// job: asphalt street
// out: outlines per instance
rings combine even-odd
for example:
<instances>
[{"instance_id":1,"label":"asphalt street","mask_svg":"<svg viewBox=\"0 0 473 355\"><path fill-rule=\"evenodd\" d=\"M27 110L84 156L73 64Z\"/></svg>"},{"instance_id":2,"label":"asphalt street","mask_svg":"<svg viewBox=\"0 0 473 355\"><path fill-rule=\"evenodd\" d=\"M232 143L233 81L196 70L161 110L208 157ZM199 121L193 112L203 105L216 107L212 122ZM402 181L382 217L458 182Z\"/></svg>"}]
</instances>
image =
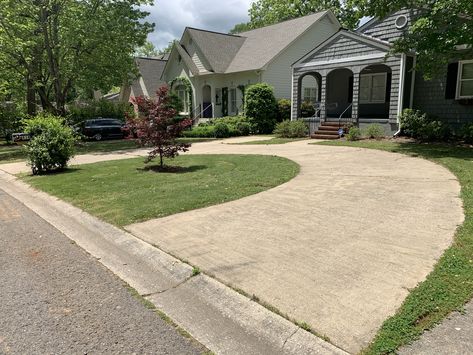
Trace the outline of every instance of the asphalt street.
<instances>
[{"instance_id":1,"label":"asphalt street","mask_svg":"<svg viewBox=\"0 0 473 355\"><path fill-rule=\"evenodd\" d=\"M105 354L109 353L144 354L199 354L206 350L201 345L182 336L177 330L157 316L153 311L146 308L127 290L123 282L66 237L23 205L0 189L0 354Z\"/></svg>"}]
</instances>

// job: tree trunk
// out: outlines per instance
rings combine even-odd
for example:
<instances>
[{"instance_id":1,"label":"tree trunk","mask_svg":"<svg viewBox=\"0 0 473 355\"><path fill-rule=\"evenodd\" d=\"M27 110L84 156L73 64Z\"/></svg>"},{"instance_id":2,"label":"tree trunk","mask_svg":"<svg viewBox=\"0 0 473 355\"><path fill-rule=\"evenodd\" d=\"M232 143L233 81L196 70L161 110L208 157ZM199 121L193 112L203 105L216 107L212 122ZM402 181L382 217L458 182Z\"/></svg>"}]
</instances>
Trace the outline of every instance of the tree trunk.
<instances>
[{"instance_id":1,"label":"tree trunk","mask_svg":"<svg viewBox=\"0 0 473 355\"><path fill-rule=\"evenodd\" d=\"M29 73L26 79L26 93L27 111L28 115L32 116L36 115L36 95L34 85L34 81L31 77Z\"/></svg>"}]
</instances>

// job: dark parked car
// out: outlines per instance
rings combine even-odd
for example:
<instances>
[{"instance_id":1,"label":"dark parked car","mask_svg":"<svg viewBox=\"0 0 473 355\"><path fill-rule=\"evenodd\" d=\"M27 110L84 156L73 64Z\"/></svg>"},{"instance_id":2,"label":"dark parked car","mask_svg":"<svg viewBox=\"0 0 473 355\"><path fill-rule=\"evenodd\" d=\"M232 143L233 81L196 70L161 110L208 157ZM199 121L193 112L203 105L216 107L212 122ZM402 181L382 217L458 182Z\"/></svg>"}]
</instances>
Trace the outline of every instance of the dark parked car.
<instances>
[{"instance_id":1,"label":"dark parked car","mask_svg":"<svg viewBox=\"0 0 473 355\"><path fill-rule=\"evenodd\" d=\"M91 138L99 141L106 138L123 138L128 135L128 131L126 125L121 121L116 119L100 118L83 121L79 124L75 126L76 131L81 134L88 138Z\"/></svg>"}]
</instances>

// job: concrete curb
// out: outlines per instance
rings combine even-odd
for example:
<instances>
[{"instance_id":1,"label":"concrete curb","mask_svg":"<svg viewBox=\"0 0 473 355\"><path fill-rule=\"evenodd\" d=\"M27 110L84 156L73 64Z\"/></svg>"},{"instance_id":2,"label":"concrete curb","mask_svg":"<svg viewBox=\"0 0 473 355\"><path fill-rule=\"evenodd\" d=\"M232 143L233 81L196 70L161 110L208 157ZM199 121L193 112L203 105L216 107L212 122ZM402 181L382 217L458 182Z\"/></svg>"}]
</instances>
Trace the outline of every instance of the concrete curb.
<instances>
[{"instance_id":1,"label":"concrete curb","mask_svg":"<svg viewBox=\"0 0 473 355\"><path fill-rule=\"evenodd\" d=\"M348 354L342 350L306 331L208 276L202 275L192 277L192 267L122 230L104 222L69 204L45 193L36 190L1 170L0 179L2 190L17 199L76 243L149 300L160 310L169 316L178 324L209 349L218 354Z\"/></svg>"}]
</instances>

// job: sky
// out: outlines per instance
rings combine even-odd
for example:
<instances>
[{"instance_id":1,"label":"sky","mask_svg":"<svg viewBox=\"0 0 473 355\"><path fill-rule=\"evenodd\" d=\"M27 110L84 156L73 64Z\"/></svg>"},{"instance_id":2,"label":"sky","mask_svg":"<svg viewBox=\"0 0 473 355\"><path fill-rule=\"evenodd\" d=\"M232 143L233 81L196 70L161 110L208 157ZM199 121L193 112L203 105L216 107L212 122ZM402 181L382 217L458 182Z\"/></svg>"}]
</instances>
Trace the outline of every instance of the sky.
<instances>
[{"instance_id":1,"label":"sky","mask_svg":"<svg viewBox=\"0 0 473 355\"><path fill-rule=\"evenodd\" d=\"M186 26L199 28L226 33L233 28L235 24L249 21L248 12L252 0L155 0L155 6L143 6L142 8L150 14L147 20L155 23L155 31L149 35L148 39L159 49L166 47L170 41L180 38Z\"/></svg>"}]
</instances>

